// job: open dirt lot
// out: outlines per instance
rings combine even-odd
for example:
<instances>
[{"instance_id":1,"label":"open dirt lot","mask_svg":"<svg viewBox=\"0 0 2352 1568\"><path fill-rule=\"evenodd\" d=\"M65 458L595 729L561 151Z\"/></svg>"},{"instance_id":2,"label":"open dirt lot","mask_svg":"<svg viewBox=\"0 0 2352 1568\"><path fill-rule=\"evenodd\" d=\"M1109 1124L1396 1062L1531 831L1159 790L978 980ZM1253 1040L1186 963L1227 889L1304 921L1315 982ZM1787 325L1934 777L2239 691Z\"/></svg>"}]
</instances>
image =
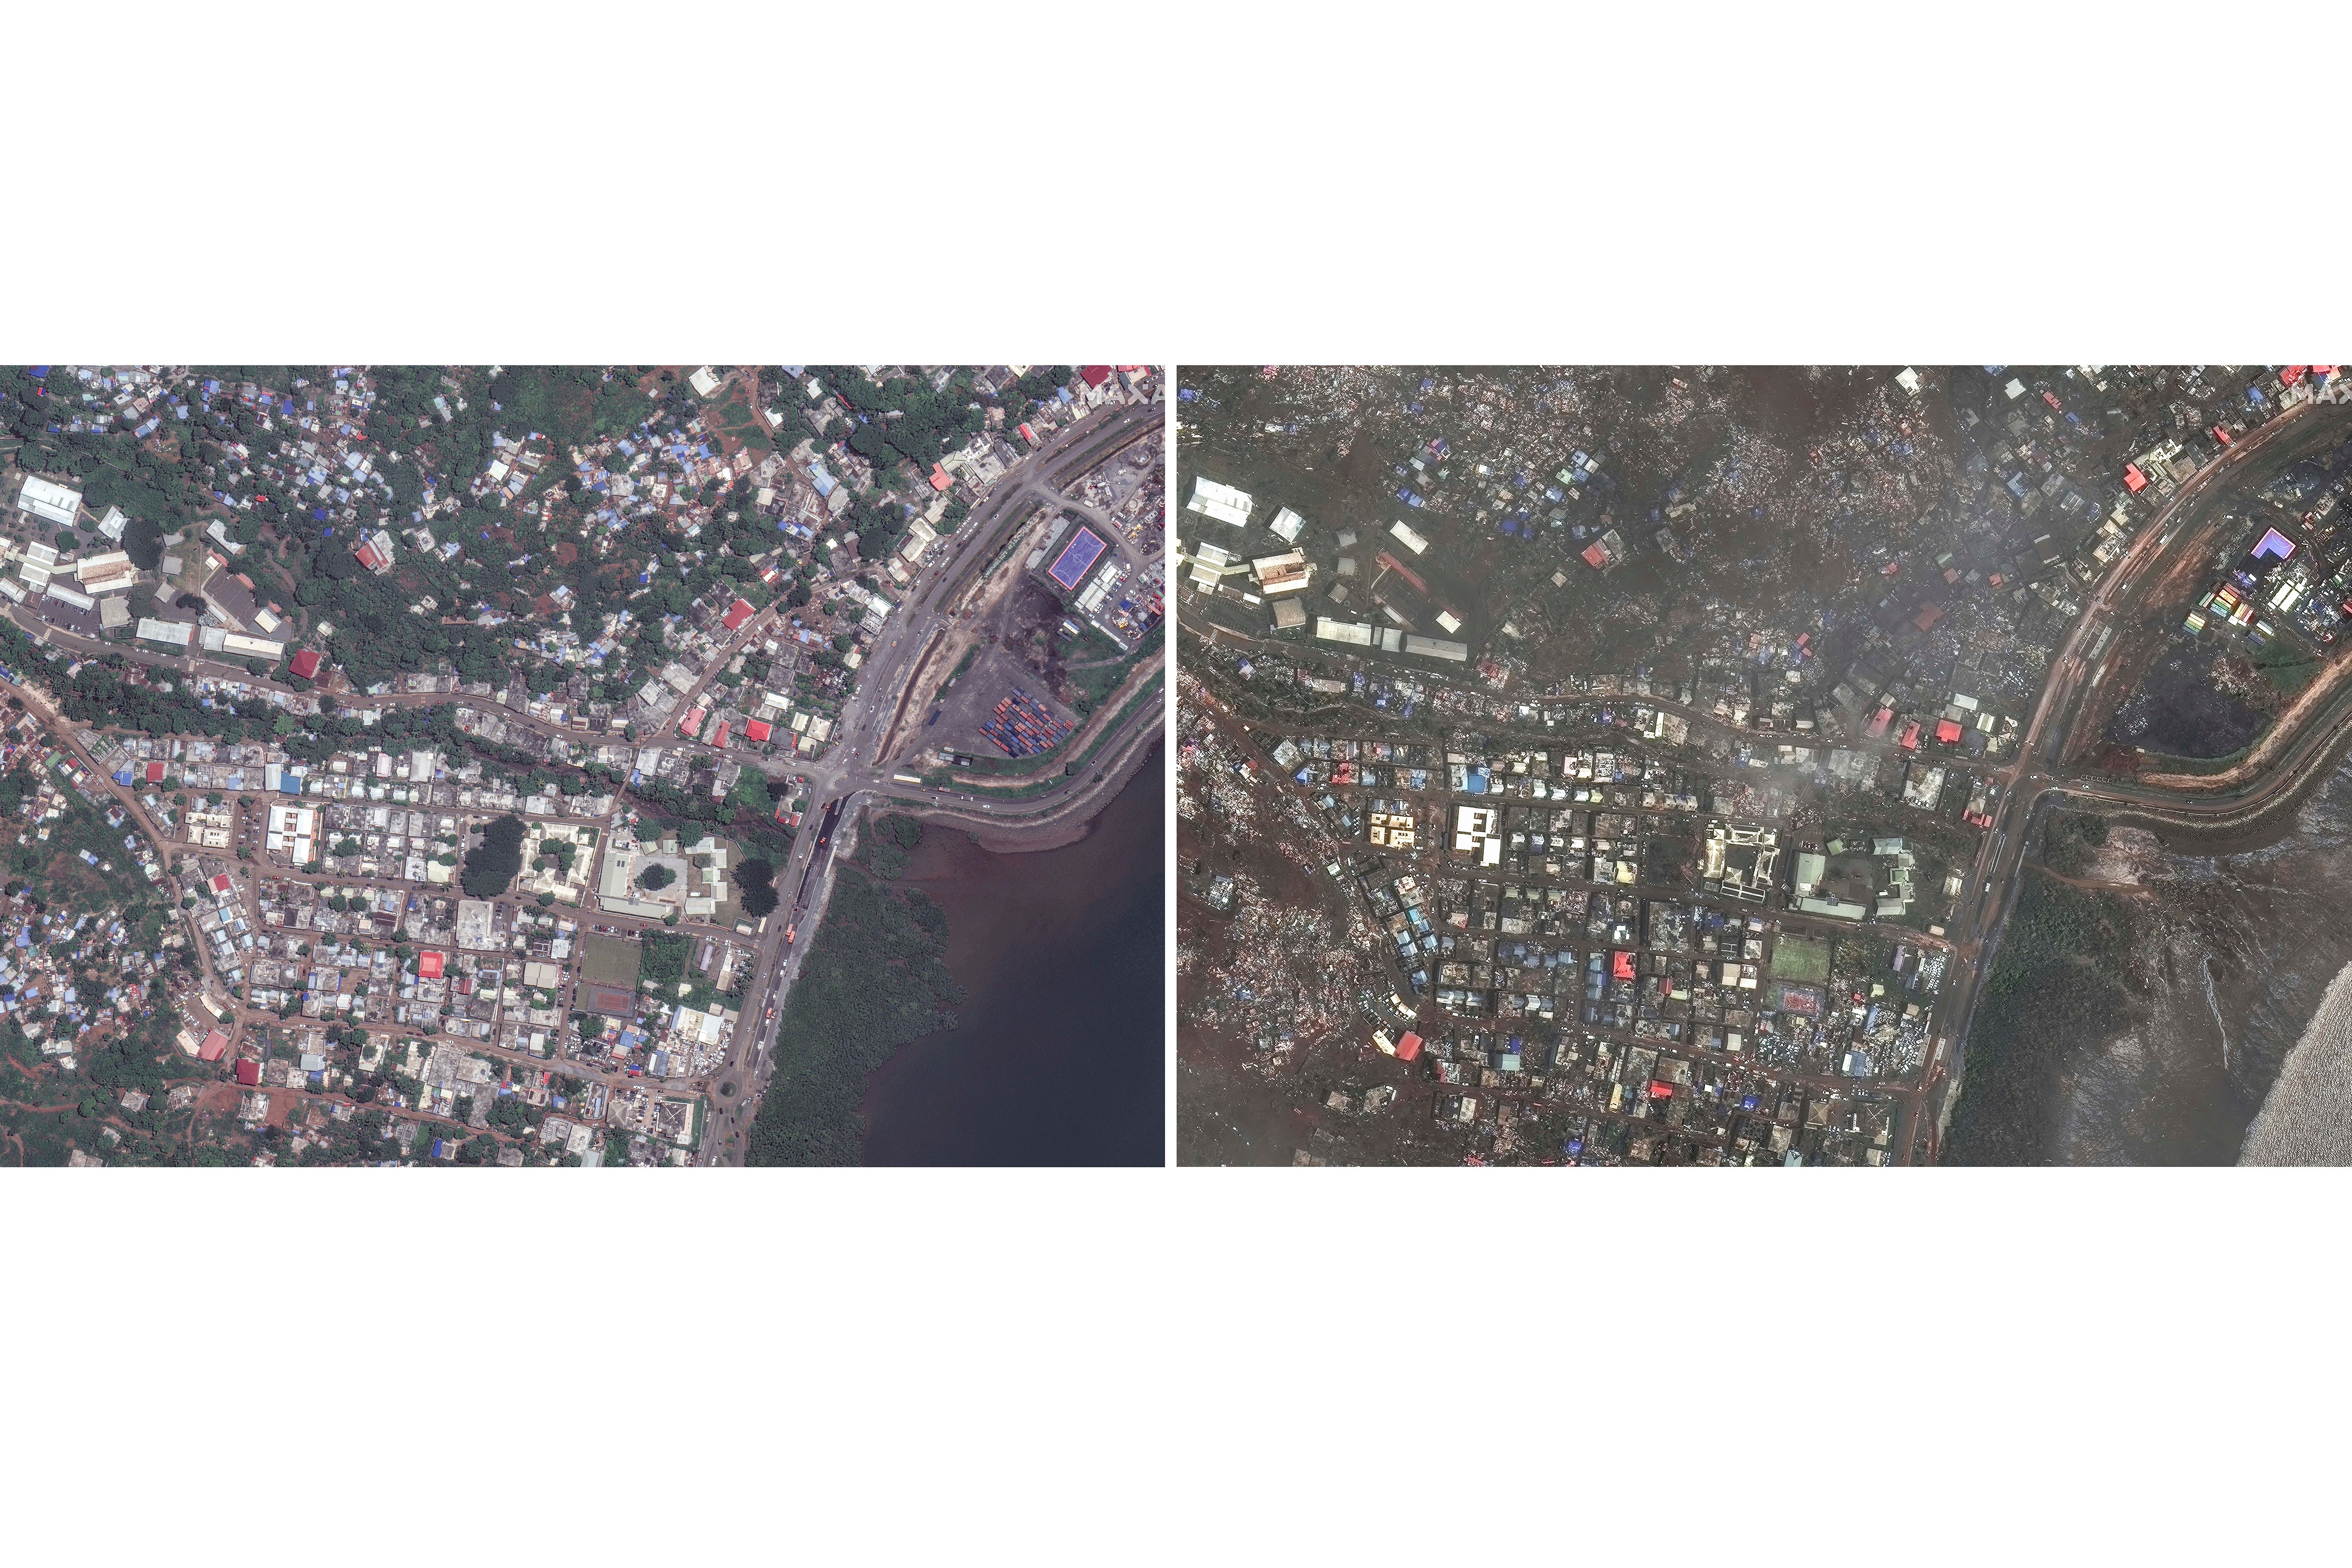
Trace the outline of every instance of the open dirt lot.
<instances>
[{"instance_id":1,"label":"open dirt lot","mask_svg":"<svg viewBox=\"0 0 2352 1568\"><path fill-rule=\"evenodd\" d=\"M1045 684L1003 648L987 648L937 705L938 718L912 734L916 744L922 749L945 747L983 758L1003 760L1003 752L982 732L981 726L1000 701L1018 687L1074 727L1079 721L1065 705L1053 700Z\"/></svg>"}]
</instances>

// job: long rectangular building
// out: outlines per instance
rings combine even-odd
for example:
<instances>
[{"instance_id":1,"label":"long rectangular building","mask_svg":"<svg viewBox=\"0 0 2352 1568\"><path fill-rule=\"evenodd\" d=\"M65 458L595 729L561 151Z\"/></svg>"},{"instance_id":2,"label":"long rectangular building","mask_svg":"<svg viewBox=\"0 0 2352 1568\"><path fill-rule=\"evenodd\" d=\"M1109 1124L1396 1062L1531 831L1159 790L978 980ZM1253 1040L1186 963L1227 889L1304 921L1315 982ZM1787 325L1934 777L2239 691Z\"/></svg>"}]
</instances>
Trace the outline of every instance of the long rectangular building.
<instances>
[{"instance_id":1,"label":"long rectangular building","mask_svg":"<svg viewBox=\"0 0 2352 1568\"><path fill-rule=\"evenodd\" d=\"M1246 526L1254 505L1253 497L1232 487L1204 479L1196 479L1195 489L1187 509L1238 527Z\"/></svg>"},{"instance_id":2,"label":"long rectangular building","mask_svg":"<svg viewBox=\"0 0 2352 1568\"><path fill-rule=\"evenodd\" d=\"M142 616L138 623L136 635L140 639L186 648L191 642L194 630L193 623L163 621Z\"/></svg>"},{"instance_id":3,"label":"long rectangular building","mask_svg":"<svg viewBox=\"0 0 2352 1568\"><path fill-rule=\"evenodd\" d=\"M1372 644L1374 628L1368 624L1338 620L1328 616L1318 616L1315 634L1318 639L1367 647Z\"/></svg>"}]
</instances>

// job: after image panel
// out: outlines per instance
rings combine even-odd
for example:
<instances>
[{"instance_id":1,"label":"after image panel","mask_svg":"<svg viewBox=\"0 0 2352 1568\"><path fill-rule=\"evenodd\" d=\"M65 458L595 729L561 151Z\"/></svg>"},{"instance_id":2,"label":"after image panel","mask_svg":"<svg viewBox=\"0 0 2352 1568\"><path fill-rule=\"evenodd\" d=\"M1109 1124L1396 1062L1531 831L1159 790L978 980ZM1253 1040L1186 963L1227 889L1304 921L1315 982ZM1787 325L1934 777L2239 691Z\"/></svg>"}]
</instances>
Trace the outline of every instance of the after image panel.
<instances>
[{"instance_id":1,"label":"after image panel","mask_svg":"<svg viewBox=\"0 0 2352 1568\"><path fill-rule=\"evenodd\" d=\"M1926 1164L2347 1161L2346 922L2312 917L2340 899L2352 642L2352 395L2336 366L1903 366L1869 367L1185 367L1179 371L1179 1161L1190 1163Z\"/></svg>"}]
</instances>

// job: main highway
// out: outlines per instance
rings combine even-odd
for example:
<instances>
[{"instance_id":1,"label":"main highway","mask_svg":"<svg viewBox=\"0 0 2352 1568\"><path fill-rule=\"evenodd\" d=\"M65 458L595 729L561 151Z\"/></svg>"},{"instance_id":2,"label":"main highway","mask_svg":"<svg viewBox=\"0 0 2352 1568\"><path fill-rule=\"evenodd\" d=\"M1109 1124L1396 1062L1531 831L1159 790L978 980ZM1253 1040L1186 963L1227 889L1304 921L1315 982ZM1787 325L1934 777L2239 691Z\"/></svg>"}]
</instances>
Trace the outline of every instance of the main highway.
<instances>
[{"instance_id":1,"label":"main highway","mask_svg":"<svg viewBox=\"0 0 2352 1568\"><path fill-rule=\"evenodd\" d=\"M970 792L894 783L891 743L931 643L954 625L969 574L982 568L1037 505L1061 503L1057 487L1160 426L1164 413L1157 404L1130 406L1071 427L1007 479L928 562L861 669L859 684L836 721L835 747L807 773L808 799L820 804L775 881L782 904L763 934L721 1082L733 1081L737 1093L715 1098L713 1129L697 1157L701 1164L741 1164L752 1118L775 1064L771 1008L780 1016L811 944L803 938L820 921L830 892L842 826L878 797L903 804L926 819L989 832L997 837L1055 833L1093 816L1160 733L1163 704L1145 701L1121 719L1119 710L1165 661L1165 643L1066 745L1070 759L1089 756L1089 766L1018 800L987 801Z\"/></svg>"},{"instance_id":2,"label":"main highway","mask_svg":"<svg viewBox=\"0 0 2352 1568\"><path fill-rule=\"evenodd\" d=\"M855 691L836 718L833 747L804 773L809 800L819 803L775 879L781 903L761 937L728 1058L706 1080L713 1090L732 1083L735 1093L712 1095L712 1121L696 1159L701 1164L741 1164L757 1102L774 1069L775 1026L829 899L841 833L866 805L884 797L926 820L984 832L996 841L1059 835L1095 815L1160 736L1163 703L1130 703L1165 667L1165 641L1065 744L1065 755L1083 769L1042 774L1036 793L990 800L986 792L901 784L891 778L901 715L912 706L928 651L970 612L958 607L971 582L1041 505L1092 511L1061 495L1059 489L1164 425L1164 406L1157 402L1106 409L1059 432L1005 477L958 530L933 548L864 662ZM184 677L206 676L292 696L292 689L252 676L243 665L96 641L49 625L34 605L8 605L5 610L29 637L79 657L121 654ZM729 638L675 710L688 710L735 648L772 632L784 611L771 605ZM505 721L576 744L611 743L606 732L560 726L506 707ZM378 705L433 705L454 700L448 693L401 693L368 699ZM1134 561L1138 552L1106 524L1111 548ZM788 763L761 764L773 777L800 772ZM645 923L608 915L606 921L635 928Z\"/></svg>"},{"instance_id":3,"label":"main highway","mask_svg":"<svg viewBox=\"0 0 2352 1568\"><path fill-rule=\"evenodd\" d=\"M2321 679L2320 698L2290 710L2291 731L2266 738L2263 745L2278 755L2247 780L2201 781L2181 789L2135 783L2067 765L2089 740L2095 692L2119 657L2126 618L2156 613L2146 602L2133 605L2134 595L2210 550L2221 504L2352 433L2352 405L2305 403L2241 438L2185 481L2096 583L2059 648L2020 740L2016 762L1996 778L2001 788L1955 920L1955 980L1945 993L1923 1113L1932 1158L1974 1010L2019 895L2037 815L2045 800L2059 797L2167 826L2223 829L2242 826L2296 794L2352 726L2352 663L2341 655Z\"/></svg>"}]
</instances>

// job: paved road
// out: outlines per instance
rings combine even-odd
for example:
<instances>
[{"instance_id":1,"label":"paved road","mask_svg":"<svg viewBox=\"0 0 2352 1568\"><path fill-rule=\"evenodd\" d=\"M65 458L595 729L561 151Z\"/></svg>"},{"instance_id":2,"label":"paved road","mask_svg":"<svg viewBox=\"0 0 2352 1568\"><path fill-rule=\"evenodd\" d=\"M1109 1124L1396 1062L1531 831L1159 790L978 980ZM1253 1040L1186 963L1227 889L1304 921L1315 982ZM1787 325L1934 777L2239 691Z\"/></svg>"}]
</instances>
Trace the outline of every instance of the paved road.
<instances>
[{"instance_id":1,"label":"paved road","mask_svg":"<svg viewBox=\"0 0 2352 1568\"><path fill-rule=\"evenodd\" d=\"M829 896L840 823L855 823L857 812L880 795L917 804L925 819L981 829L1051 831L1078 815L1091 816L1124 774L1123 763L1159 728L1161 706L1149 703L1118 725L1087 770L1024 801L984 802L966 792L893 783L894 764L882 745L931 641L953 623L949 605L960 595L968 572L985 564L1036 504L1062 501L1055 487L1097 464L1110 450L1159 426L1164 410L1154 405L1127 407L1071 427L1031 457L1021 477L990 496L943 548L935 551L890 620L890 632L871 649L854 695L837 719L835 747L807 773L810 801L824 804L814 833L803 832L775 885L793 900L769 921L725 1070L739 1089L721 1105L698 1160L704 1164L740 1164L752 1113L773 1069L772 1007L780 1016ZM1085 752L1095 737L1085 729L1068 743L1072 758ZM1106 704L1099 723L1108 722L1117 704Z\"/></svg>"},{"instance_id":2,"label":"paved road","mask_svg":"<svg viewBox=\"0 0 2352 1568\"><path fill-rule=\"evenodd\" d=\"M2189 479L2102 576L2062 646L2021 739L2016 762L1998 779L2003 787L1956 917L1960 963L1943 999L1926 1110L1931 1159L1941 1135L1936 1126L1983 984L1995 961L2002 931L2016 902L2038 813L2053 794L2092 804L2139 806L2158 820L2221 825L2255 814L2292 794L2352 721L2352 692L2311 718L2282 759L2248 790L2222 796L2156 790L2064 769L2089 737L2084 725L2105 663L2116 656L2113 643L2097 661L2089 657L2103 629L2121 629L2131 595L2205 545L2203 524L2211 509L2235 492L2262 483L2352 429L2352 405L2305 404L2239 440ZM1905 1139L1906 1160L1917 1142Z\"/></svg>"},{"instance_id":3,"label":"paved road","mask_svg":"<svg viewBox=\"0 0 2352 1568\"><path fill-rule=\"evenodd\" d=\"M726 1060L706 1082L738 1086L732 1097L712 1096L713 1121L698 1163L740 1164L752 1111L772 1069L773 1016L781 1013L828 899L840 826L878 796L908 803L925 819L999 834L1054 832L1092 816L1124 779L1129 763L1159 733L1162 705L1150 702L1112 725L1124 695L1108 703L1068 744L1072 759L1101 742L1087 769L1076 776L1045 775L1051 786L1020 800L988 801L967 791L899 784L882 746L928 646L955 620L948 605L1037 505L1071 505L1058 489L1164 423L1164 405L1155 403L1114 408L1071 426L1036 451L931 553L863 666L856 691L836 720L835 746L805 773L810 800L823 804L814 832L803 832L774 885L789 897L759 939L739 1024ZM32 604L6 610L29 635L79 656L118 653L186 676L205 675L278 692L290 689L250 676L245 666L87 639L48 625ZM677 709L690 710L735 648L771 632L785 611L772 604L729 638ZM506 721L577 743L611 743L609 732L555 725L508 709ZM468 1047L540 1067L557 1065L576 1075L624 1082L624 1075L503 1051L477 1041ZM368 699L373 704L432 705L454 700L450 694L401 693ZM162 851L173 844L126 793L122 796ZM604 911L592 921L641 931L656 923ZM772 777L803 772L788 760L760 764ZM219 994L205 945L198 942L209 988ZM1109 543L1131 559L1138 553L1113 530ZM611 843L610 819L598 819L601 849ZM314 879L342 885L358 879L322 874ZM1148 672L1164 662L1164 650L1141 664ZM696 742L664 742L709 753ZM278 1021L257 1013L253 1024Z\"/></svg>"}]
</instances>

